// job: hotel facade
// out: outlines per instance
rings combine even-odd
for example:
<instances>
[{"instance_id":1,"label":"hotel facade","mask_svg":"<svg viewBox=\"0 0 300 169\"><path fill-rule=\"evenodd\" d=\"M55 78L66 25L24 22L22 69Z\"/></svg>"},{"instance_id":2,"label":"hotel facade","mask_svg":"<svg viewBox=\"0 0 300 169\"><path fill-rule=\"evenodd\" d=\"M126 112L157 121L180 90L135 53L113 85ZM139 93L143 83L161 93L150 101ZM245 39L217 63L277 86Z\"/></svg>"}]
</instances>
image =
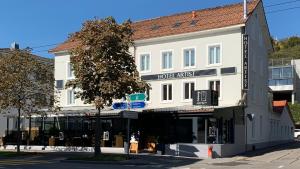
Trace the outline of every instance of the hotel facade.
<instances>
[{"instance_id":1,"label":"hotel facade","mask_svg":"<svg viewBox=\"0 0 300 169\"><path fill-rule=\"evenodd\" d=\"M135 45L129 49L135 59L141 78L151 85L151 90L146 92L148 96L146 109L129 110L137 113L137 119L131 121L131 132L141 131L141 147L146 148L149 143L155 142L164 145L165 154L203 158L208 157L207 151L211 145L215 156L222 157L293 140L293 133L294 125L288 109L285 104L279 104L273 105L271 94L268 87L268 54L273 51L262 0L252 0L246 6L242 3L213 8L194 11L146 20L133 23ZM62 111L58 113L60 118L73 117L81 120L80 127L93 130L93 121L88 119L86 115L93 115L96 111L92 105L86 105L79 99L75 99L74 90L64 88L64 84L69 80L75 78L71 68L69 50L76 46L76 42L66 41L50 51L55 55L55 73L56 85L59 92L59 101ZM104 130L110 131L111 146L115 147L118 133L124 133L126 126L126 120L122 117L126 111L111 110L108 106L103 112L104 119L102 123ZM274 106L284 107L274 112ZM281 134L277 133L281 127Z\"/></svg>"}]
</instances>

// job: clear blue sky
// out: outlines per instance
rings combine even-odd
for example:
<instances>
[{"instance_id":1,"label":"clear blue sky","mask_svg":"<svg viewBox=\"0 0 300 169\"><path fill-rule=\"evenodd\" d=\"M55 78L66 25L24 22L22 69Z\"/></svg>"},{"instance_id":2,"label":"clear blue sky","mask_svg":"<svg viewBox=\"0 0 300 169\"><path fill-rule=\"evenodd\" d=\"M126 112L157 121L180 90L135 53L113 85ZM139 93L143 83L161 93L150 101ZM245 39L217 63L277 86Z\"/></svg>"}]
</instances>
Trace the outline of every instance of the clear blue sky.
<instances>
[{"instance_id":1,"label":"clear blue sky","mask_svg":"<svg viewBox=\"0 0 300 169\"><path fill-rule=\"evenodd\" d=\"M119 23L129 18L133 21L141 20L151 18L199 9L232 3L241 2L244 0L105 0L17 0L1 0L0 9L0 48L9 47L11 43L15 41L19 43L22 48L53 44L63 42L67 37L69 33L79 30L84 21L95 17L104 18L102 17L112 16L116 18ZM300 24L299 20L300 14L300 8L276 13L268 13L267 17L271 35L280 39L293 35L300 35ZM300 7L300 0L294 3L290 3L266 8L266 11L276 10L289 8ZM47 50L54 46L50 46L42 48L36 48L32 51L39 55L52 58L52 54L48 54ZM265 7L272 4L288 2L293 0L264 0Z\"/></svg>"}]
</instances>

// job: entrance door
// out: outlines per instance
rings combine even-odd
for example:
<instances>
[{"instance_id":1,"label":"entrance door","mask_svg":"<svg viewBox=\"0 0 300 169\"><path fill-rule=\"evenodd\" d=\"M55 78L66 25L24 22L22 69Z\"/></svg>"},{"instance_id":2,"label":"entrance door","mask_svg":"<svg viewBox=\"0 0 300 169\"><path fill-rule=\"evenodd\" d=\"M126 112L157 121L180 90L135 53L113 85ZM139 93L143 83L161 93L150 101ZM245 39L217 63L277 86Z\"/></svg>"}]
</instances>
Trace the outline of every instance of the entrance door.
<instances>
[{"instance_id":1,"label":"entrance door","mask_svg":"<svg viewBox=\"0 0 300 169\"><path fill-rule=\"evenodd\" d=\"M193 138L192 123L192 119L179 119L177 122L177 127L176 125L177 131L176 129L177 142L182 143L191 143L193 142Z\"/></svg>"}]
</instances>

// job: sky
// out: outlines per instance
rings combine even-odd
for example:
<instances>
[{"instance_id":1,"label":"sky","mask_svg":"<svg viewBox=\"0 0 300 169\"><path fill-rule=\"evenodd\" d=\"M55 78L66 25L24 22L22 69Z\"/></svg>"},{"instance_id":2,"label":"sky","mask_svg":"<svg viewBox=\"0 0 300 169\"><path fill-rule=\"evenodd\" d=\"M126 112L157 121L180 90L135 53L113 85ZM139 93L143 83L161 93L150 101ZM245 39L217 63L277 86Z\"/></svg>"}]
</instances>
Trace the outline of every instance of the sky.
<instances>
[{"instance_id":1,"label":"sky","mask_svg":"<svg viewBox=\"0 0 300 169\"><path fill-rule=\"evenodd\" d=\"M128 19L136 21L184 12L211 7L215 7L232 3L242 2L244 0L1 0L0 7L0 48L10 47L11 42L18 42L21 48L29 47L33 48L33 53L45 57L53 57L53 55L46 52L57 44L65 41L70 33L80 30L82 23L86 20L96 18L103 18L108 16L112 16L120 23ZM295 35L300 35L300 0L263 0L264 4L268 23L271 34L274 37L280 39ZM277 10L285 10L280 12Z\"/></svg>"}]
</instances>

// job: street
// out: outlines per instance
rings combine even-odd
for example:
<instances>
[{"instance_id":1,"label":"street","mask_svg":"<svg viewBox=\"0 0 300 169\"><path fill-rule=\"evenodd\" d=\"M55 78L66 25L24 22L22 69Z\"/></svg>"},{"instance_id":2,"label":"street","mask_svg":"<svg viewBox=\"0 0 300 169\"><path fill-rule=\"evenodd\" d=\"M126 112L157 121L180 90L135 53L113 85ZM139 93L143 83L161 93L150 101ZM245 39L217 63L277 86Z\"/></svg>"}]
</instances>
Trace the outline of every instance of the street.
<instances>
[{"instance_id":1,"label":"street","mask_svg":"<svg viewBox=\"0 0 300 169\"><path fill-rule=\"evenodd\" d=\"M229 158L213 159L207 159L203 160L184 158L178 158L163 156L145 156L141 155L135 156L127 162L103 163L91 163L69 162L63 161L68 157L75 155L71 153L43 153L38 155L27 157L22 159L18 158L11 159L0 159L0 169L11 168L19 169L36 168L41 168L45 169L49 168L72 168L76 169L99 168L113 168L117 169L142 168L154 168L177 169L216 169L220 168L225 169L246 169L250 168L261 169L273 169L275 168L298 169L300 165L300 142L295 142L289 144L273 148L251 152L241 155Z\"/></svg>"}]
</instances>

